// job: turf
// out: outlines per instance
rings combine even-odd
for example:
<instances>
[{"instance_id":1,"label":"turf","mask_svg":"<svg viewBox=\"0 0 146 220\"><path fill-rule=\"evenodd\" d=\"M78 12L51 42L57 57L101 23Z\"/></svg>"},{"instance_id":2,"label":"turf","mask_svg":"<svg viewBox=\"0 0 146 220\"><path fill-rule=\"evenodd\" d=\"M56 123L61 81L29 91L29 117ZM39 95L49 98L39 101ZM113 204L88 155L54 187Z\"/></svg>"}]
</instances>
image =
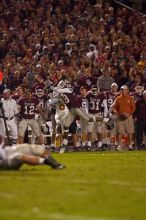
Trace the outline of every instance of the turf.
<instances>
[{"instance_id":1,"label":"turf","mask_svg":"<svg viewBox=\"0 0 146 220\"><path fill-rule=\"evenodd\" d=\"M136 152L126 152L122 153L118 152L96 153L66 153L62 155L58 154L53 154L54 157L67 166L67 168L63 170L53 170L45 166L24 166L18 171L0 172L0 220L11 220L15 219L22 220L44 219L53 220L124 220L146 220L146 152Z\"/></svg>"}]
</instances>

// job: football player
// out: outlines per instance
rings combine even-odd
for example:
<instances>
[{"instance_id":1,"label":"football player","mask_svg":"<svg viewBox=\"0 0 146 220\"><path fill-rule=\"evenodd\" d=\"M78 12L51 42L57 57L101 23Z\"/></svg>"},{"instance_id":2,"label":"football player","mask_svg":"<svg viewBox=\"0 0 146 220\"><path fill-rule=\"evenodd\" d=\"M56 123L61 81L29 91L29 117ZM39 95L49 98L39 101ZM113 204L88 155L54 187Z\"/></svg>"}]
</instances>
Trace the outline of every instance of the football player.
<instances>
[{"instance_id":1,"label":"football player","mask_svg":"<svg viewBox=\"0 0 146 220\"><path fill-rule=\"evenodd\" d=\"M81 136L82 148L84 149L87 144L87 136L88 126L88 122L82 118L80 118L79 121L80 126L81 130ZM80 89L80 95L78 97L78 102L82 103L81 104L81 108L84 112L88 114L88 107L86 96L87 92L87 88L85 86L81 86Z\"/></svg>"},{"instance_id":2,"label":"football player","mask_svg":"<svg viewBox=\"0 0 146 220\"><path fill-rule=\"evenodd\" d=\"M36 145L22 144L14 146L16 147L8 146L4 146L4 139L0 134L0 170L18 170L23 164L34 165L46 165L50 166L54 169L62 169L66 167L64 165L57 162L50 154L50 153L44 146Z\"/></svg>"},{"instance_id":3,"label":"football player","mask_svg":"<svg viewBox=\"0 0 146 220\"><path fill-rule=\"evenodd\" d=\"M22 144L23 142L25 130L26 130L27 126L30 126L32 130L38 138L39 142L39 144L43 144L43 141L41 136L39 127L38 122L35 120L35 116L36 110L43 116L43 114L42 110L39 105L39 101L36 97L32 97L32 92L29 88L25 93L25 97L23 97L17 101L19 102L17 103L20 110L20 113L22 117L22 120L20 121L18 131L19 129L19 143Z\"/></svg>"},{"instance_id":4,"label":"football player","mask_svg":"<svg viewBox=\"0 0 146 220\"><path fill-rule=\"evenodd\" d=\"M64 79L66 80L61 80L58 84L56 88L52 87L51 87L53 91L54 91L60 95L60 96L64 101L69 110L69 111L65 119L64 126L63 125L64 132L63 145L61 151L62 154L64 152L68 142L68 135L69 127L74 120L75 120L76 116L78 116L82 118L87 121L92 121L93 119L83 111L80 107L81 107L81 103L79 103L77 97L73 92L71 85L68 80Z\"/></svg>"},{"instance_id":5,"label":"football player","mask_svg":"<svg viewBox=\"0 0 146 220\"><path fill-rule=\"evenodd\" d=\"M104 139L105 144L110 145L111 143L116 144L116 132L117 134L116 127L116 118L117 118L115 114L111 113L109 113L109 117L113 120L111 121L115 124L112 126L107 126L111 123L107 123L106 120L104 124L103 122L103 134L105 137L105 141ZM105 92L107 103L108 111L110 111L111 106L114 102L115 98L119 95L120 95L120 92L118 90L118 85L116 83L112 83L111 88L111 90L106 92ZM112 128L113 126L113 130Z\"/></svg>"},{"instance_id":6,"label":"football player","mask_svg":"<svg viewBox=\"0 0 146 220\"><path fill-rule=\"evenodd\" d=\"M37 85L39 86L36 86L35 90L35 94L33 94L33 97L37 99L39 102L39 106L44 113L45 109L45 106L48 99L47 94L45 94L44 89L41 85ZM41 131L43 130L41 128L44 123L44 117L41 116L37 110L35 113L35 119L37 120L40 130L43 141L44 143L44 135ZM32 133L32 144L36 143L35 142L35 141L36 135L35 137L34 133Z\"/></svg>"},{"instance_id":7,"label":"football player","mask_svg":"<svg viewBox=\"0 0 146 220\"><path fill-rule=\"evenodd\" d=\"M102 131L103 117L106 117L108 112L106 98L105 94L100 92L99 91L98 87L94 86L92 86L91 90L87 93L86 98L88 102L88 111L90 115L90 117L92 117L94 118L94 122L92 122L88 123L88 146L92 147L91 146L91 142L92 142L93 135L92 135L94 130L93 130L95 127L95 131L97 135L98 141L98 148L101 148L102 146Z\"/></svg>"}]
</instances>

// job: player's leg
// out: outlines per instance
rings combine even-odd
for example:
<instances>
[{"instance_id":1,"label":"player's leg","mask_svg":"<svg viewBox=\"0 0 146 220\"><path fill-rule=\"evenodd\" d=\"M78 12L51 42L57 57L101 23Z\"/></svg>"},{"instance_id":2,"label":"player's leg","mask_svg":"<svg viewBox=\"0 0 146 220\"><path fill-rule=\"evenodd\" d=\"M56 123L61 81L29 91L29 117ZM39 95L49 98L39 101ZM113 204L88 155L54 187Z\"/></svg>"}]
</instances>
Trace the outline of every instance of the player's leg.
<instances>
[{"instance_id":1,"label":"player's leg","mask_svg":"<svg viewBox=\"0 0 146 220\"><path fill-rule=\"evenodd\" d=\"M88 122L81 118L80 118L79 122L81 129L81 137L82 147L84 148L86 146L87 142L87 134L88 126Z\"/></svg>"},{"instance_id":2,"label":"player's leg","mask_svg":"<svg viewBox=\"0 0 146 220\"><path fill-rule=\"evenodd\" d=\"M69 132L71 135L71 139L72 143L75 148L75 149L79 147L80 146L77 135L77 124L75 119L70 126L69 128Z\"/></svg>"},{"instance_id":3,"label":"player's leg","mask_svg":"<svg viewBox=\"0 0 146 220\"><path fill-rule=\"evenodd\" d=\"M63 144L60 150L60 153L64 153L66 148L68 145L68 138L69 128L71 124L74 120L76 116L71 113L71 111L69 111L63 123L64 123L63 126Z\"/></svg>"},{"instance_id":4,"label":"player's leg","mask_svg":"<svg viewBox=\"0 0 146 220\"><path fill-rule=\"evenodd\" d=\"M117 149L118 151L122 151L121 150L123 146L122 136L125 134L125 126L123 121L117 121L117 140L118 144Z\"/></svg>"},{"instance_id":5,"label":"player's leg","mask_svg":"<svg viewBox=\"0 0 146 220\"><path fill-rule=\"evenodd\" d=\"M53 115L52 113L50 117L52 125L52 129L51 142L51 147L54 148L55 147L56 133L56 124L55 115L53 112Z\"/></svg>"},{"instance_id":6,"label":"player's leg","mask_svg":"<svg viewBox=\"0 0 146 220\"><path fill-rule=\"evenodd\" d=\"M19 134L18 139L19 144L22 144L24 140L24 135L26 130L28 126L27 120L23 119L22 118L22 122L21 120L18 127L18 136Z\"/></svg>"},{"instance_id":7,"label":"player's leg","mask_svg":"<svg viewBox=\"0 0 146 220\"><path fill-rule=\"evenodd\" d=\"M42 165L43 163L49 165L53 168L60 169L65 167L65 166L59 163L50 155L50 151L47 150L44 146L38 145L30 145L30 154L28 155L35 156L40 158L44 158L45 160L40 159L40 163L42 160Z\"/></svg>"},{"instance_id":8,"label":"player's leg","mask_svg":"<svg viewBox=\"0 0 146 220\"><path fill-rule=\"evenodd\" d=\"M30 119L28 123L29 125L32 129L32 130L38 139L38 143L41 144L43 144L44 143L41 135L40 129L38 123L39 122L33 119Z\"/></svg>"},{"instance_id":9,"label":"player's leg","mask_svg":"<svg viewBox=\"0 0 146 220\"><path fill-rule=\"evenodd\" d=\"M134 146L134 121L132 117L133 116L129 116L125 121L125 125L127 133L128 133L129 143L129 148L127 149L132 150L135 148L133 148Z\"/></svg>"},{"instance_id":10,"label":"player's leg","mask_svg":"<svg viewBox=\"0 0 146 220\"><path fill-rule=\"evenodd\" d=\"M87 142L87 146L91 147L92 144L93 134L95 126L95 122L88 122L88 128L87 135L88 141Z\"/></svg>"},{"instance_id":11,"label":"player's leg","mask_svg":"<svg viewBox=\"0 0 146 220\"><path fill-rule=\"evenodd\" d=\"M102 132L103 122L102 121L98 121L98 118L96 122L95 120L95 130L98 141L98 148L101 149L102 147L103 141L103 137L104 137Z\"/></svg>"},{"instance_id":12,"label":"player's leg","mask_svg":"<svg viewBox=\"0 0 146 220\"><path fill-rule=\"evenodd\" d=\"M91 118L90 117L90 116L81 109L79 108L75 108L74 110L77 115L81 118L88 122L88 120L89 122ZM74 112L73 111L73 113L74 113Z\"/></svg>"},{"instance_id":13,"label":"player's leg","mask_svg":"<svg viewBox=\"0 0 146 220\"><path fill-rule=\"evenodd\" d=\"M136 143L137 149L140 149L142 143L143 137L143 126L142 122L136 122L135 126L136 130L135 128L136 132L135 134L136 138Z\"/></svg>"},{"instance_id":14,"label":"player's leg","mask_svg":"<svg viewBox=\"0 0 146 220\"><path fill-rule=\"evenodd\" d=\"M12 145L16 145L18 137L18 128L15 120L13 117L13 119L8 121L10 131L11 135L11 143Z\"/></svg>"}]
</instances>

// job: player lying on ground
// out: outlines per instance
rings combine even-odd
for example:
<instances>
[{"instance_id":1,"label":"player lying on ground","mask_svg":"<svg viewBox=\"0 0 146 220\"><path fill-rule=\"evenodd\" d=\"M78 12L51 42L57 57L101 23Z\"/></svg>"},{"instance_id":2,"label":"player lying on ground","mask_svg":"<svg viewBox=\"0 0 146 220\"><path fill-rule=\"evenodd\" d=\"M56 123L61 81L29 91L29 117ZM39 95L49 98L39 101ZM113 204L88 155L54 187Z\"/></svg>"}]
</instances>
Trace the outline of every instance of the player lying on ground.
<instances>
[{"instance_id":1,"label":"player lying on ground","mask_svg":"<svg viewBox=\"0 0 146 220\"><path fill-rule=\"evenodd\" d=\"M3 170L16 170L20 168L23 164L36 165L46 165L50 166L54 169L62 169L66 167L64 165L59 163L51 156L49 151L43 146L39 145L21 144L18 145L14 147L10 146L4 146L4 140L2 136L0 134L0 169Z\"/></svg>"}]
</instances>

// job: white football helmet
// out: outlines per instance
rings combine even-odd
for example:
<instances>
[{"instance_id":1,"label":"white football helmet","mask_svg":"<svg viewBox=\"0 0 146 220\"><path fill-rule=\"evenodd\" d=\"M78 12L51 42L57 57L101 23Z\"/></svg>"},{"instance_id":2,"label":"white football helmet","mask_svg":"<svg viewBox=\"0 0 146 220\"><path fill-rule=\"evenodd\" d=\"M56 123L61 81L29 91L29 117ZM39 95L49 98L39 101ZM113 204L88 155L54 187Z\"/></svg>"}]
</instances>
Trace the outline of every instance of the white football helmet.
<instances>
[{"instance_id":1,"label":"white football helmet","mask_svg":"<svg viewBox=\"0 0 146 220\"><path fill-rule=\"evenodd\" d=\"M44 93L44 90L42 86L37 86L35 89L35 94L37 97L41 97Z\"/></svg>"},{"instance_id":2,"label":"white football helmet","mask_svg":"<svg viewBox=\"0 0 146 220\"><path fill-rule=\"evenodd\" d=\"M71 85L69 81L65 79L66 80L62 80L58 83L57 88L60 89L67 88L71 88Z\"/></svg>"}]
</instances>

